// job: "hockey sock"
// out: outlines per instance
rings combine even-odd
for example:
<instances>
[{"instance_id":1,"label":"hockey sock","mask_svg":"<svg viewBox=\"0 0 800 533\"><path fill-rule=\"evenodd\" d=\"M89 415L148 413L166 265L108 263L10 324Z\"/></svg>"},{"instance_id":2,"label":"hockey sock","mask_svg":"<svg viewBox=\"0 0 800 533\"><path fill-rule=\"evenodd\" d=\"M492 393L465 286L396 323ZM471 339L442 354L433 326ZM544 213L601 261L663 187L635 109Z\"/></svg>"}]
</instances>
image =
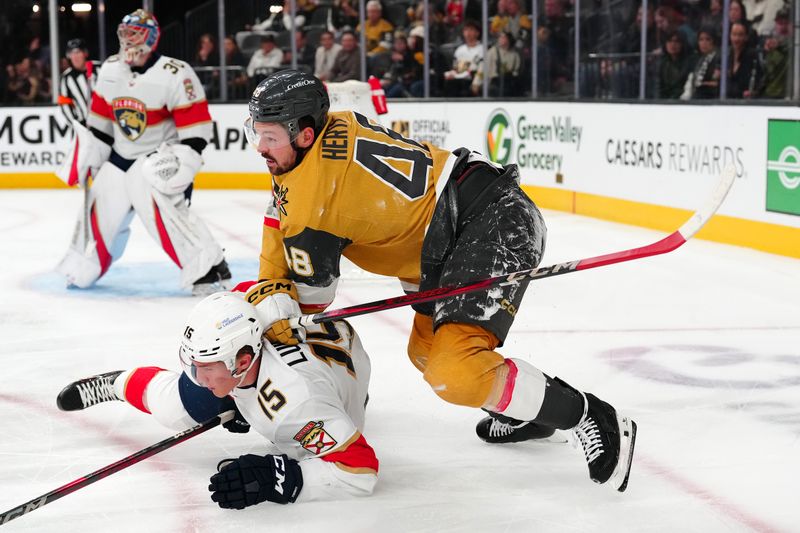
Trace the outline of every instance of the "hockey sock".
<instances>
[{"instance_id":1,"label":"hockey sock","mask_svg":"<svg viewBox=\"0 0 800 533\"><path fill-rule=\"evenodd\" d=\"M534 422L558 429L569 429L578 424L584 412L584 400L582 394L561 380L551 378L527 362L517 359L506 359L505 364L497 368L495 386L486 403L483 407L488 410L516 420Z\"/></svg>"},{"instance_id":2,"label":"hockey sock","mask_svg":"<svg viewBox=\"0 0 800 533\"><path fill-rule=\"evenodd\" d=\"M145 395L148 385L158 373L165 369L157 367L141 367L129 371L125 371L117 377L114 383L115 392L117 396L138 409L146 413L151 414L146 402Z\"/></svg>"}]
</instances>

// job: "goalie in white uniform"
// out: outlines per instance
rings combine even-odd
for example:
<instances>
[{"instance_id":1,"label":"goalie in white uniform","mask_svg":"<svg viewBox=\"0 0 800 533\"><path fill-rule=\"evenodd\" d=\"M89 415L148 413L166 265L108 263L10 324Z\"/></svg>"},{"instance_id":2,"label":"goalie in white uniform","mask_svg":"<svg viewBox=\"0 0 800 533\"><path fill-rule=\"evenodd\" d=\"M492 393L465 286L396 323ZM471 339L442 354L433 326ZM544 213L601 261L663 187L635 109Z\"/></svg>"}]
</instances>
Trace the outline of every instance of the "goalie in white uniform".
<instances>
[{"instance_id":1,"label":"goalie in white uniform","mask_svg":"<svg viewBox=\"0 0 800 533\"><path fill-rule=\"evenodd\" d=\"M207 294L226 287L231 276L220 247L202 221L188 209L194 177L203 164L201 154L211 136L212 126L203 87L189 64L156 53L160 32L156 18L140 9L124 17L118 28L120 54L109 57L104 63L92 96L88 130L76 124L75 142L57 175L70 185L91 186L68 252L57 268L71 285L85 289L95 283L121 255L128 240L130 223L134 213L138 214L148 231L181 270L181 282L184 287L193 286L193 294Z\"/></svg>"},{"instance_id":2,"label":"goalie in white uniform","mask_svg":"<svg viewBox=\"0 0 800 533\"><path fill-rule=\"evenodd\" d=\"M179 356L185 371L181 374L152 366L103 374L69 384L57 397L60 410L79 410L105 401L122 400L152 415L161 423L176 430L186 429L236 405L237 418L223 425L232 432L243 432L252 428L275 445L278 453L266 455L249 454L221 462L210 483L211 499L224 508L239 509L266 501L283 504L303 501L370 495L377 480L378 460L362 434L370 373L370 361L352 327L345 320L308 328L306 341L286 337L295 345L262 342L264 313L278 315L278 308L291 302L284 294L277 294L257 311L239 292L221 292L207 297L193 309L184 327Z\"/></svg>"}]
</instances>

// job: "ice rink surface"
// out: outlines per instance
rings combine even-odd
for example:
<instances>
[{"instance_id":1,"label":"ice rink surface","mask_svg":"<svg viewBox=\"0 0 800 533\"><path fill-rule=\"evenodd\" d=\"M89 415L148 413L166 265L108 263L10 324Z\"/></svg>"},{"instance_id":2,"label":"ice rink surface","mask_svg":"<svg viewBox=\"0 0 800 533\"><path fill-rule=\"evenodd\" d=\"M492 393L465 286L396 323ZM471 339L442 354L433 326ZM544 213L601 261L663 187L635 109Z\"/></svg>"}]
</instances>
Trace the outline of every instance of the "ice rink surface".
<instances>
[{"instance_id":1,"label":"ice rink surface","mask_svg":"<svg viewBox=\"0 0 800 533\"><path fill-rule=\"evenodd\" d=\"M402 309L352 319L373 361L366 435L381 460L379 484L372 498L285 506L264 504L241 511L223 511L210 501L206 483L219 459L270 450L258 435L234 435L217 428L3 526L2 531L329 532L579 531L626 532L799 531L800 513L800 261L730 246L695 240L670 254L538 281L531 285L502 354L532 361L536 366L612 403L638 421L639 432L628 492L622 494L590 482L582 453L563 443L535 443L495 446L478 441L473 430L482 413L439 401L404 355L411 311ZM72 414L56 410L55 395L70 381L104 371L152 365L178 369L177 348L184 318L197 300L178 288L178 270L136 221L127 252L92 291L67 290L52 269L66 249L81 198L79 191L1 191L0 196L0 242L3 286L0 319L0 513L174 434L131 406L115 402ZM193 205L225 248L236 281L255 278L265 195L262 191L196 191ZM650 244L665 234L557 212L545 212L550 234L543 265ZM400 294L398 282L346 276L334 308Z\"/></svg>"}]
</instances>

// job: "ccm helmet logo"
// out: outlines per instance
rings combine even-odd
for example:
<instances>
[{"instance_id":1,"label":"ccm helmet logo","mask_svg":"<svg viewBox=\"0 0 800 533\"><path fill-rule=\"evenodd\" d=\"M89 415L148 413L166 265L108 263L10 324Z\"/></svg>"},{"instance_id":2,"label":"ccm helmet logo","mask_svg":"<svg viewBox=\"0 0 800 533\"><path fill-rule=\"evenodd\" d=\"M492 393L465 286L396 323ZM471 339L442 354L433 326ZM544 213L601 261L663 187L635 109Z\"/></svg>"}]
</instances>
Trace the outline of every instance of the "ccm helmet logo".
<instances>
[{"instance_id":1,"label":"ccm helmet logo","mask_svg":"<svg viewBox=\"0 0 800 533\"><path fill-rule=\"evenodd\" d=\"M304 80L293 84L289 84L287 87L287 91L289 91L299 87L303 87L309 85L314 84L314 80Z\"/></svg>"}]
</instances>

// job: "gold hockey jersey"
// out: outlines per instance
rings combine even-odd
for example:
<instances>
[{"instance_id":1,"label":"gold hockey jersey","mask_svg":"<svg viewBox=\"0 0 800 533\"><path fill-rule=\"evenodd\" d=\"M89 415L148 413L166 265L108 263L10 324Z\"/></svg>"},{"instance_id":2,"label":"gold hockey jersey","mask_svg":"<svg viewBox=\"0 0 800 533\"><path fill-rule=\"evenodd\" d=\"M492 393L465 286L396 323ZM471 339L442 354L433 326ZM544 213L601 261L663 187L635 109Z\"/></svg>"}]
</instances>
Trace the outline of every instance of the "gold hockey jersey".
<instances>
[{"instance_id":1,"label":"gold hockey jersey","mask_svg":"<svg viewBox=\"0 0 800 533\"><path fill-rule=\"evenodd\" d=\"M325 128L298 166L288 173L273 177L273 190L264 221L262 249L260 259L259 279L288 278L296 281L302 309L305 313L319 312L333 301L340 272L339 263L342 255L364 270L377 274L397 277L408 287L419 283L420 257L423 239L437 202L452 169L456 157L449 151L408 139L355 112L330 112Z\"/></svg>"}]
</instances>

